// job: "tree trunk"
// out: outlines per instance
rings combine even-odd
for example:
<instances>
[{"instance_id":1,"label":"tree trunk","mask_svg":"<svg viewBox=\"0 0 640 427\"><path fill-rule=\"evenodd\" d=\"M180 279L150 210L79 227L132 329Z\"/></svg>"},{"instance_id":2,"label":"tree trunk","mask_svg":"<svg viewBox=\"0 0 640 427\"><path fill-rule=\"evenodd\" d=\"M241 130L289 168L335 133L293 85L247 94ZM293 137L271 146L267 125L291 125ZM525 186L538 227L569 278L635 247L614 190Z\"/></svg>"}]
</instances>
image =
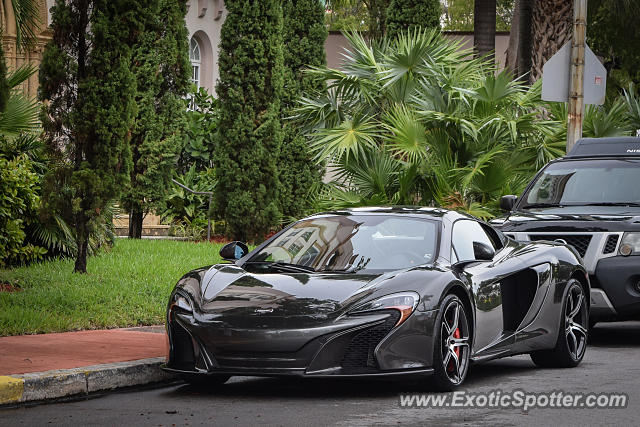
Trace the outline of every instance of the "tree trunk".
<instances>
[{"instance_id":1,"label":"tree trunk","mask_svg":"<svg viewBox=\"0 0 640 427\"><path fill-rule=\"evenodd\" d=\"M495 49L496 17L496 0L475 0L474 7L474 44L477 56L491 55L493 57Z\"/></svg>"},{"instance_id":2,"label":"tree trunk","mask_svg":"<svg viewBox=\"0 0 640 427\"><path fill-rule=\"evenodd\" d=\"M368 34L370 39L379 39L385 35L385 31L386 11L391 0L367 0L363 2L368 9L369 21L369 32Z\"/></svg>"},{"instance_id":3,"label":"tree trunk","mask_svg":"<svg viewBox=\"0 0 640 427\"><path fill-rule=\"evenodd\" d=\"M534 0L519 0L520 4L519 26L518 57L517 67L519 75L528 74L523 79L523 81L531 83L532 81L530 72L532 65L531 61L532 57L532 13Z\"/></svg>"},{"instance_id":4,"label":"tree trunk","mask_svg":"<svg viewBox=\"0 0 640 427\"><path fill-rule=\"evenodd\" d=\"M74 272L79 273L87 273L87 253L89 236L88 225L88 219L82 215L78 215L82 217L79 219L76 228L76 234L77 252L74 269Z\"/></svg>"},{"instance_id":5,"label":"tree trunk","mask_svg":"<svg viewBox=\"0 0 640 427\"><path fill-rule=\"evenodd\" d=\"M518 69L518 55L519 41L520 5L523 0L515 0L513 14L511 22L508 46L505 52L505 69L511 72L515 76L519 76L520 73Z\"/></svg>"},{"instance_id":6,"label":"tree trunk","mask_svg":"<svg viewBox=\"0 0 640 427\"><path fill-rule=\"evenodd\" d=\"M140 239L142 231L143 223L143 212L136 208L132 208L129 217L129 228L128 237L135 239Z\"/></svg>"},{"instance_id":7,"label":"tree trunk","mask_svg":"<svg viewBox=\"0 0 640 427\"><path fill-rule=\"evenodd\" d=\"M546 61L558 51L565 43L571 39L572 31L573 1L569 0L538 0L534 2L532 14L532 36L533 40L531 54L531 81L534 82L542 76L542 68Z\"/></svg>"}]
</instances>

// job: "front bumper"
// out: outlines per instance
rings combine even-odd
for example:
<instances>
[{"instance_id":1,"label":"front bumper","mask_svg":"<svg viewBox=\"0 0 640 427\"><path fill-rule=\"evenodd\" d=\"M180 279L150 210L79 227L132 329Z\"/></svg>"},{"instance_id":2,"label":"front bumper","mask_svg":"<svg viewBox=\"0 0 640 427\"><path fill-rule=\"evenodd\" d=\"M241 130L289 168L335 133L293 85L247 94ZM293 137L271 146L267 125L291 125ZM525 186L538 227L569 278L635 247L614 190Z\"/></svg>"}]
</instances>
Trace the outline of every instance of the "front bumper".
<instances>
[{"instance_id":1,"label":"front bumper","mask_svg":"<svg viewBox=\"0 0 640 427\"><path fill-rule=\"evenodd\" d=\"M401 326L393 327L397 318L392 318L387 311L363 316L351 316L344 320L344 327L338 326L343 322L335 321L333 331L313 336L314 329L284 330L280 331L255 329L251 331L241 330L198 322L192 315L183 313L174 316L168 327L170 349L168 363L162 368L174 373L212 375L340 377L420 376L432 374L433 332L437 311L420 312L416 310ZM268 337L279 333L290 337L296 343L302 336L306 340L301 346L283 351L282 344L273 339L270 347ZM324 326L316 329L324 333L328 328Z\"/></svg>"},{"instance_id":2,"label":"front bumper","mask_svg":"<svg viewBox=\"0 0 640 427\"><path fill-rule=\"evenodd\" d=\"M640 286L640 256L621 257L617 256L610 258L602 259L598 262L592 283L591 304L591 313L594 318L629 318L640 317L640 292L638 286Z\"/></svg>"}]
</instances>

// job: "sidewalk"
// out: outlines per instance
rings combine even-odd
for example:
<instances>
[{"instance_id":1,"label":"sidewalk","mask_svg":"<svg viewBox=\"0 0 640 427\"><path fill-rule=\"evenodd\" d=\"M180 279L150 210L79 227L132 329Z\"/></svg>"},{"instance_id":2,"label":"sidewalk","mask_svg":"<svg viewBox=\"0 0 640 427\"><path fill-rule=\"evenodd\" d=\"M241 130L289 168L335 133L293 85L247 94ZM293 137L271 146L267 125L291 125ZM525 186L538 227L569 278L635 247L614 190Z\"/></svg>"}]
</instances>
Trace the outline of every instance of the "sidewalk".
<instances>
[{"instance_id":1,"label":"sidewalk","mask_svg":"<svg viewBox=\"0 0 640 427\"><path fill-rule=\"evenodd\" d=\"M52 399L79 394L86 394L98 391L170 380L173 377L160 370L159 365L164 362L167 343L163 326L156 327L86 331L4 337L0 337L0 405Z\"/></svg>"}]
</instances>

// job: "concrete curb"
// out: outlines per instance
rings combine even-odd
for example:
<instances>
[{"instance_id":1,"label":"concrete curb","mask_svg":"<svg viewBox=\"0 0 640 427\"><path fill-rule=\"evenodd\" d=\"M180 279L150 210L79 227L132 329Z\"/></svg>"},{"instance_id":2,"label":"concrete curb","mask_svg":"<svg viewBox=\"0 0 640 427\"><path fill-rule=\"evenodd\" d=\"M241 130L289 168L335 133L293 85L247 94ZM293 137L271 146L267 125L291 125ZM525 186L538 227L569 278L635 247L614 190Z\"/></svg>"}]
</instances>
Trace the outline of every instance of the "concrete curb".
<instances>
[{"instance_id":1,"label":"concrete curb","mask_svg":"<svg viewBox=\"0 0 640 427\"><path fill-rule=\"evenodd\" d=\"M58 370L7 376L0 376L0 407L6 405L13 405L25 402L43 401L77 395L87 395L95 392L127 387L176 380L175 376L161 370L160 365L166 361L164 357L153 358L84 367L65 370Z\"/></svg>"}]
</instances>

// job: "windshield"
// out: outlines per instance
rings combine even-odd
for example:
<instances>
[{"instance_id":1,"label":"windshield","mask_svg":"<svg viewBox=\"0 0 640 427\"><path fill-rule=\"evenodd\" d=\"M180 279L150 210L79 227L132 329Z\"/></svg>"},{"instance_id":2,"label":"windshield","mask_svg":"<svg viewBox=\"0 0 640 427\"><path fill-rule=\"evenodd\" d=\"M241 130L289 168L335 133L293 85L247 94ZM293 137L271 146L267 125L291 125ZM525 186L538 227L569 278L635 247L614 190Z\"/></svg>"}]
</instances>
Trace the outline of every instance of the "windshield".
<instances>
[{"instance_id":1,"label":"windshield","mask_svg":"<svg viewBox=\"0 0 640 427\"><path fill-rule=\"evenodd\" d=\"M640 203L640 160L624 160L601 160L567 161L551 164L544 170L525 197L522 208L552 206L576 206L594 204L635 204Z\"/></svg>"},{"instance_id":2,"label":"windshield","mask_svg":"<svg viewBox=\"0 0 640 427\"><path fill-rule=\"evenodd\" d=\"M380 215L366 215L348 216L336 215L303 220L296 223L251 258L247 263L266 262L279 262L309 267L317 271L394 270L427 263L433 260L436 244L436 223L432 221L398 216Z\"/></svg>"}]
</instances>

